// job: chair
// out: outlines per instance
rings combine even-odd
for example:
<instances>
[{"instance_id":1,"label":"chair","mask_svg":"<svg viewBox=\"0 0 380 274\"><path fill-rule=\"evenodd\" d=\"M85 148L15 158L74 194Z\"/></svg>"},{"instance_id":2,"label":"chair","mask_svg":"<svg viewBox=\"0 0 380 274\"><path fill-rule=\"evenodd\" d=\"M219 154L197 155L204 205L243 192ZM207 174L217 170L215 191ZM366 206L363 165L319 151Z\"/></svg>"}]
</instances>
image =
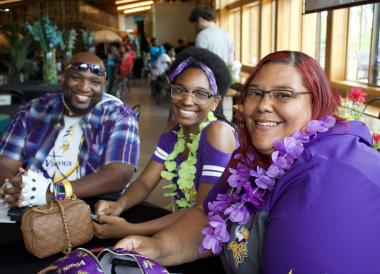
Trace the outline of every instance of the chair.
<instances>
[{"instance_id":1,"label":"chair","mask_svg":"<svg viewBox=\"0 0 380 274\"><path fill-rule=\"evenodd\" d=\"M8 115L12 118L14 117L17 111L19 106L20 106L26 102L26 96L23 91L15 89L11 89L1 88L0 86L0 113Z\"/></svg>"},{"instance_id":2,"label":"chair","mask_svg":"<svg viewBox=\"0 0 380 274\"><path fill-rule=\"evenodd\" d=\"M132 109L136 116L137 120L138 121L139 121L141 113L141 105L139 104L137 104L133 106Z\"/></svg>"},{"instance_id":3,"label":"chair","mask_svg":"<svg viewBox=\"0 0 380 274\"><path fill-rule=\"evenodd\" d=\"M366 112L367 108L373 104L371 103L377 102L375 101L380 101L380 96L376 96L374 97L367 102L365 103L365 107L363 108L362 113L364 115L366 115L370 117L380 119L380 112L375 115Z\"/></svg>"},{"instance_id":4,"label":"chair","mask_svg":"<svg viewBox=\"0 0 380 274\"><path fill-rule=\"evenodd\" d=\"M0 134L3 134L2 133L8 125L11 120L15 115L17 111L19 106L26 102L26 97L25 95L22 91L14 89L10 89L0 88Z\"/></svg>"},{"instance_id":5,"label":"chair","mask_svg":"<svg viewBox=\"0 0 380 274\"><path fill-rule=\"evenodd\" d=\"M170 85L171 83L167 74L165 73L157 77L157 79L153 81L151 81L152 94L155 99L157 104L160 104L160 101L161 97L168 97L170 93Z\"/></svg>"},{"instance_id":6,"label":"chair","mask_svg":"<svg viewBox=\"0 0 380 274\"><path fill-rule=\"evenodd\" d=\"M25 103L26 99L26 96L24 92L20 90L15 89L1 88L0 86L0 106L6 105L21 104Z\"/></svg>"}]
</instances>

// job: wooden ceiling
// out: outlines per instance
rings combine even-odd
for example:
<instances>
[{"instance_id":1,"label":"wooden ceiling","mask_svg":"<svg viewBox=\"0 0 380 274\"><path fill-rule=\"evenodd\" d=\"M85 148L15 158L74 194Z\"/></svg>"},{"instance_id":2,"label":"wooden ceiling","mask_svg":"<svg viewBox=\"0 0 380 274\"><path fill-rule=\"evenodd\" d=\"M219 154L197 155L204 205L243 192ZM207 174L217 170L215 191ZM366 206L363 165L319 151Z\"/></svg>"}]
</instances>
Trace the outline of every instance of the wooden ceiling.
<instances>
[{"instance_id":1,"label":"wooden ceiling","mask_svg":"<svg viewBox=\"0 0 380 274\"><path fill-rule=\"evenodd\" d=\"M102 10L114 15L115 15L118 13L116 9L115 0L83 0L86 2L92 5L97 7Z\"/></svg>"},{"instance_id":2,"label":"wooden ceiling","mask_svg":"<svg viewBox=\"0 0 380 274\"><path fill-rule=\"evenodd\" d=\"M115 0L83 0L83 1L96 7L111 14L116 15L117 13L115 2ZM0 0L0 9L11 8L17 6L23 6L34 3L41 2L41 0Z\"/></svg>"}]
</instances>

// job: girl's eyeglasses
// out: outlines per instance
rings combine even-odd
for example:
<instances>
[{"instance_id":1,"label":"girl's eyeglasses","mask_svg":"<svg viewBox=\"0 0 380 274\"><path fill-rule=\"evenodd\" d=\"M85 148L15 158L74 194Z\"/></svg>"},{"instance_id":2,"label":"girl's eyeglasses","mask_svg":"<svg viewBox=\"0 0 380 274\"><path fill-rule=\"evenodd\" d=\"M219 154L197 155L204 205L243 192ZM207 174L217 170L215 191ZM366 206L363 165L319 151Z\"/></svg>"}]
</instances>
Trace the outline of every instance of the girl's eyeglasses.
<instances>
[{"instance_id":1,"label":"girl's eyeglasses","mask_svg":"<svg viewBox=\"0 0 380 274\"><path fill-rule=\"evenodd\" d=\"M181 100L185 98L188 93L190 93L191 94L193 98L195 103L201 103L206 101L212 97L216 96L214 95L210 92L199 88L191 90L179 85L174 85L173 83L170 87L171 91L171 95L173 99Z\"/></svg>"}]
</instances>

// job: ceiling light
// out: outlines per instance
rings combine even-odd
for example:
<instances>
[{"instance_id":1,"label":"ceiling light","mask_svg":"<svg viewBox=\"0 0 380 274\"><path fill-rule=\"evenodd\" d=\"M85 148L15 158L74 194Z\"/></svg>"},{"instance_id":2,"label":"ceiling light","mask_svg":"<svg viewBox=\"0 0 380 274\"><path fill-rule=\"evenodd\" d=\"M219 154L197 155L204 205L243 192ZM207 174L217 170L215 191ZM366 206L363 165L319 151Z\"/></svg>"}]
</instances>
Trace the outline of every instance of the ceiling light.
<instances>
[{"instance_id":1,"label":"ceiling light","mask_svg":"<svg viewBox=\"0 0 380 274\"><path fill-rule=\"evenodd\" d=\"M12 3L17 2L24 1L22 0L2 0L1 2L0 0L0 5Z\"/></svg>"},{"instance_id":2,"label":"ceiling light","mask_svg":"<svg viewBox=\"0 0 380 274\"><path fill-rule=\"evenodd\" d=\"M120 6L117 7L117 10L124 10L134 8L145 6L153 4L153 1L142 1L140 2L131 4Z\"/></svg>"},{"instance_id":3,"label":"ceiling light","mask_svg":"<svg viewBox=\"0 0 380 274\"><path fill-rule=\"evenodd\" d=\"M118 5L132 2L136 2L138 0L118 0L120 1L115 1L115 5Z\"/></svg>"},{"instance_id":4,"label":"ceiling light","mask_svg":"<svg viewBox=\"0 0 380 274\"><path fill-rule=\"evenodd\" d=\"M124 9L124 14L136 13L137 12L149 10L151 9L151 6L144 6L146 7L141 7L125 10Z\"/></svg>"}]
</instances>

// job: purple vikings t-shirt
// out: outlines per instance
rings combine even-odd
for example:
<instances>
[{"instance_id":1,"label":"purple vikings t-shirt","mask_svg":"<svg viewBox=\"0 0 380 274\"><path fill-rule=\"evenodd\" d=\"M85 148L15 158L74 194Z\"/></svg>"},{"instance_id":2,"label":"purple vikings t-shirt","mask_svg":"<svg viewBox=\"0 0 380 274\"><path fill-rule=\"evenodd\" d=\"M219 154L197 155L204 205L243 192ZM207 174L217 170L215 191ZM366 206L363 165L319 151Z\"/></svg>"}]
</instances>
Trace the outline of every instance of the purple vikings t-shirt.
<instances>
[{"instance_id":1,"label":"purple vikings t-shirt","mask_svg":"<svg viewBox=\"0 0 380 274\"><path fill-rule=\"evenodd\" d=\"M329 131L318 135L316 139L306 145L305 150L293 166L278 182L261 209L251 213L251 218L246 225L234 225L229 227L230 241L222 251L222 260L228 273L254 273L335 274L380 273L380 153L371 148L371 136L366 126L362 122L352 121L345 123L339 123ZM215 199L217 193L226 192L226 179L228 175L227 169L221 180L209 193L204 205L207 212L207 203Z\"/></svg>"},{"instance_id":2,"label":"purple vikings t-shirt","mask_svg":"<svg viewBox=\"0 0 380 274\"><path fill-rule=\"evenodd\" d=\"M220 151L211 145L208 141L206 132L208 127L211 123L205 127L201 134L197 154L196 171L194 183L196 191L198 189L200 182L204 182L214 184L218 181L231 157L231 154ZM152 160L162 164L164 163L168 156L173 150L174 146L177 141L177 137L176 133L181 128L177 125L171 130L161 135L157 146L151 158ZM177 169L181 163L185 160L181 153L176 159ZM176 184L176 178L172 180ZM231 126L231 131L235 131L234 130ZM218 123L222 121L214 121Z\"/></svg>"}]
</instances>

